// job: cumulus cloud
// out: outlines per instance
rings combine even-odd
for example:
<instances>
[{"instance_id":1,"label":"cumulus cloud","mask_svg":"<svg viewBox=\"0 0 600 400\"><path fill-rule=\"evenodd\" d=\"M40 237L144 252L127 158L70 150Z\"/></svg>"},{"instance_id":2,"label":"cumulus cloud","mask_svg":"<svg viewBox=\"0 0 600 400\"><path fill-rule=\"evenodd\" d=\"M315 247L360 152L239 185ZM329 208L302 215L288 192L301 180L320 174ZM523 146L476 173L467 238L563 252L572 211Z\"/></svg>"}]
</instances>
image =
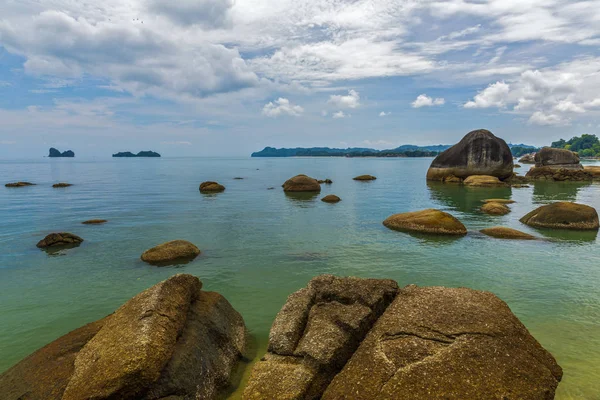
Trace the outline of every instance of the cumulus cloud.
<instances>
[{"instance_id":1,"label":"cumulus cloud","mask_svg":"<svg viewBox=\"0 0 600 400\"><path fill-rule=\"evenodd\" d=\"M349 90L347 95L330 95L328 102L331 105L336 108L353 109L360 107L360 96L358 92L354 90Z\"/></svg>"},{"instance_id":2,"label":"cumulus cloud","mask_svg":"<svg viewBox=\"0 0 600 400\"><path fill-rule=\"evenodd\" d=\"M541 111L535 111L531 116L528 121L529 124L549 126L554 125L568 125L571 121L567 118L559 116L561 115L551 114L547 114Z\"/></svg>"},{"instance_id":3,"label":"cumulus cloud","mask_svg":"<svg viewBox=\"0 0 600 400\"><path fill-rule=\"evenodd\" d=\"M346 118L350 116L350 115L345 113L342 111L338 111L334 113L333 112L332 118L337 119Z\"/></svg>"},{"instance_id":4,"label":"cumulus cloud","mask_svg":"<svg viewBox=\"0 0 600 400\"><path fill-rule=\"evenodd\" d=\"M262 114L269 117L277 117L281 115L300 116L305 110L300 106L292 104L288 99L284 98L280 98L272 102L265 104L262 110Z\"/></svg>"},{"instance_id":5,"label":"cumulus cloud","mask_svg":"<svg viewBox=\"0 0 600 400\"><path fill-rule=\"evenodd\" d=\"M443 98L436 98L434 99L430 97L425 94L420 94L411 104L413 108L416 108L436 106L440 106L445 104L445 99Z\"/></svg>"},{"instance_id":6,"label":"cumulus cloud","mask_svg":"<svg viewBox=\"0 0 600 400\"><path fill-rule=\"evenodd\" d=\"M485 89L476 95L473 100L469 101L464 104L464 108L479 108L500 107L504 107L510 90L510 85L504 82L497 82L490 85Z\"/></svg>"},{"instance_id":7,"label":"cumulus cloud","mask_svg":"<svg viewBox=\"0 0 600 400\"><path fill-rule=\"evenodd\" d=\"M381 111L379 114L379 117L383 117L388 116L392 113L390 112Z\"/></svg>"}]
</instances>

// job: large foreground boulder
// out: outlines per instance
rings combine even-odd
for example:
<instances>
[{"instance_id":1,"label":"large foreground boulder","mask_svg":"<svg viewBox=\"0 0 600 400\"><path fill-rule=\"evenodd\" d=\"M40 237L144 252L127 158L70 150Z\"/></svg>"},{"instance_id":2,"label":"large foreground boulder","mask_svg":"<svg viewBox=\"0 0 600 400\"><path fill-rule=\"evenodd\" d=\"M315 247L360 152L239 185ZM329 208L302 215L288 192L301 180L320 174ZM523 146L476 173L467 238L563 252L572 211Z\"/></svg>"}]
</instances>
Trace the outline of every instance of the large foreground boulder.
<instances>
[{"instance_id":1,"label":"large foreground boulder","mask_svg":"<svg viewBox=\"0 0 600 400\"><path fill-rule=\"evenodd\" d=\"M287 180L282 186L285 192L321 192L321 186L317 180L306 175L301 174Z\"/></svg>"},{"instance_id":2,"label":"large foreground boulder","mask_svg":"<svg viewBox=\"0 0 600 400\"><path fill-rule=\"evenodd\" d=\"M447 235L465 235L467 231L466 227L457 219L448 213L434 209L428 209L420 211L396 214L387 218L383 223L388 228L399 231L414 232Z\"/></svg>"},{"instance_id":3,"label":"large foreground boulder","mask_svg":"<svg viewBox=\"0 0 600 400\"><path fill-rule=\"evenodd\" d=\"M66 232L61 232L59 233L52 233L48 235L37 243L37 247L42 249L54 247L70 247L77 246L85 240L76 235Z\"/></svg>"},{"instance_id":4,"label":"large foreground boulder","mask_svg":"<svg viewBox=\"0 0 600 400\"><path fill-rule=\"evenodd\" d=\"M291 295L275 319L270 335L269 352L254 368L243 395L244 400L297 399L349 400L446 399L552 399L563 372L554 359L529 333L504 302L492 294L465 288L419 287L412 285L400 290L393 281L323 276L312 279L307 287Z\"/></svg>"},{"instance_id":5,"label":"large foreground boulder","mask_svg":"<svg viewBox=\"0 0 600 400\"><path fill-rule=\"evenodd\" d=\"M538 228L550 228L580 230L599 230L599 218L596 210L592 207L586 205L569 202L557 202L551 204L542 206L529 213L520 219L521 222L527 225Z\"/></svg>"},{"instance_id":6,"label":"large foreground boulder","mask_svg":"<svg viewBox=\"0 0 600 400\"><path fill-rule=\"evenodd\" d=\"M246 341L246 331L243 319L220 294L201 290L202 284L196 277L180 274L160 283L134 297L109 316L71 332L33 353L0 376L0 397L4 400L46 400L119 399L123 400L180 399L216 399L230 383L232 371L244 352Z\"/></svg>"},{"instance_id":7,"label":"large foreground boulder","mask_svg":"<svg viewBox=\"0 0 600 400\"><path fill-rule=\"evenodd\" d=\"M472 175L488 175L496 177L502 180L510 177L513 172L513 158L510 149L504 140L495 136L488 130L480 129L469 133L457 144L438 155L433 161L427 173L427 180L444 181L451 176L464 179Z\"/></svg>"},{"instance_id":8,"label":"large foreground boulder","mask_svg":"<svg viewBox=\"0 0 600 400\"><path fill-rule=\"evenodd\" d=\"M253 369L249 382L244 392L243 399L317 399L325 390L331 380L342 368L352 355L371 327L392 301L398 290L397 282L385 280L334 277L330 275L324 275L312 279L307 287L292 294L275 319L269 337L268 353Z\"/></svg>"},{"instance_id":9,"label":"large foreground boulder","mask_svg":"<svg viewBox=\"0 0 600 400\"><path fill-rule=\"evenodd\" d=\"M141 256L142 261L156 265L165 265L189 262L195 258L201 253L200 249L190 242L183 240L174 240L159 245L145 251Z\"/></svg>"}]
</instances>

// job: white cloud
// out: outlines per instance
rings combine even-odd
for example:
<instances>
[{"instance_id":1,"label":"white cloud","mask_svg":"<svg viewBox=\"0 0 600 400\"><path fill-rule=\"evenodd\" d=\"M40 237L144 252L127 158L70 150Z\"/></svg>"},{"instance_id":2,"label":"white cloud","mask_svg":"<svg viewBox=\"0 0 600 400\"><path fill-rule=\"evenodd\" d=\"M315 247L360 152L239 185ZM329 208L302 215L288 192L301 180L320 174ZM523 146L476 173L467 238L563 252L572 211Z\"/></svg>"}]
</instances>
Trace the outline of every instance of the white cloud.
<instances>
[{"instance_id":1,"label":"white cloud","mask_svg":"<svg viewBox=\"0 0 600 400\"><path fill-rule=\"evenodd\" d=\"M379 117L383 117L388 116L392 113L390 112L381 111L379 114Z\"/></svg>"},{"instance_id":2,"label":"white cloud","mask_svg":"<svg viewBox=\"0 0 600 400\"><path fill-rule=\"evenodd\" d=\"M332 118L337 119L346 118L351 116L349 114L345 114L343 111L340 111L333 113Z\"/></svg>"},{"instance_id":3,"label":"white cloud","mask_svg":"<svg viewBox=\"0 0 600 400\"><path fill-rule=\"evenodd\" d=\"M564 118L559 115L553 114L546 114L541 111L535 111L531 116L528 121L528 123L538 125L542 125L549 126L556 125L558 126L563 125L567 125L570 123L569 119Z\"/></svg>"},{"instance_id":4,"label":"white cloud","mask_svg":"<svg viewBox=\"0 0 600 400\"><path fill-rule=\"evenodd\" d=\"M358 92L354 90L349 90L347 95L330 95L328 102L331 105L336 108L343 108L348 109L346 108L354 109L360 107L360 96Z\"/></svg>"},{"instance_id":5,"label":"white cloud","mask_svg":"<svg viewBox=\"0 0 600 400\"><path fill-rule=\"evenodd\" d=\"M230 17L229 12L234 4L234 0L178 0L174 1L170 0L148 0L147 4L149 12L162 14L169 18L175 22L185 25L192 25L197 24L209 28L217 28L225 26L230 23Z\"/></svg>"},{"instance_id":6,"label":"white cloud","mask_svg":"<svg viewBox=\"0 0 600 400\"><path fill-rule=\"evenodd\" d=\"M504 107L506 101L510 90L510 85L502 81L501 81L491 84L485 89L476 95L473 100L464 104L464 108L479 108L500 107Z\"/></svg>"},{"instance_id":7,"label":"white cloud","mask_svg":"<svg viewBox=\"0 0 600 400\"><path fill-rule=\"evenodd\" d=\"M262 112L265 116L272 117L277 117L281 115L300 116L305 110L300 106L292 104L288 99L284 98L280 98L272 102L270 102L264 105Z\"/></svg>"},{"instance_id":8,"label":"white cloud","mask_svg":"<svg viewBox=\"0 0 600 400\"><path fill-rule=\"evenodd\" d=\"M413 108L416 108L436 106L440 106L445 104L445 99L443 98L436 98L434 99L430 97L425 94L420 94L411 104Z\"/></svg>"}]
</instances>

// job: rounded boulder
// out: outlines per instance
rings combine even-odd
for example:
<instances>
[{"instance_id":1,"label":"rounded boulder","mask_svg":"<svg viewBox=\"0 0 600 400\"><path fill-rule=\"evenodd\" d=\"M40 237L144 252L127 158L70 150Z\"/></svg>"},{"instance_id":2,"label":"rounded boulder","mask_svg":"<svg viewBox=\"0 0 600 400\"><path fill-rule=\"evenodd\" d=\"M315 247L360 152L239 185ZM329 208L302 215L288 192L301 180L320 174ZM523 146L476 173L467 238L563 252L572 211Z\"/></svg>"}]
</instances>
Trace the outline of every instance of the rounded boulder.
<instances>
[{"instance_id":1,"label":"rounded boulder","mask_svg":"<svg viewBox=\"0 0 600 400\"><path fill-rule=\"evenodd\" d=\"M370 181L378 179L374 176L370 175L361 175L353 178L353 180L362 181Z\"/></svg>"},{"instance_id":2,"label":"rounded boulder","mask_svg":"<svg viewBox=\"0 0 600 400\"><path fill-rule=\"evenodd\" d=\"M599 230L599 220L597 212L593 207L581 204L569 202L557 202L551 204L542 206L529 213L520 219L521 222L527 225L538 228L572 229L573 230Z\"/></svg>"},{"instance_id":3,"label":"rounded boulder","mask_svg":"<svg viewBox=\"0 0 600 400\"><path fill-rule=\"evenodd\" d=\"M195 245L187 241L181 240L175 240L173 241L167 242L154 247L144 252L141 257L142 261L152 264L159 265L165 265L189 262L198 256L202 252Z\"/></svg>"},{"instance_id":4,"label":"rounded boulder","mask_svg":"<svg viewBox=\"0 0 600 400\"><path fill-rule=\"evenodd\" d=\"M322 198L321 201L329 203L336 203L342 200L341 199L341 198L336 195L331 194Z\"/></svg>"},{"instance_id":5,"label":"rounded boulder","mask_svg":"<svg viewBox=\"0 0 600 400\"><path fill-rule=\"evenodd\" d=\"M416 232L445 235L465 235L467 231L466 227L457 219L448 213L434 209L428 209L420 211L396 214L389 217L382 223L390 229L400 231Z\"/></svg>"},{"instance_id":6,"label":"rounded boulder","mask_svg":"<svg viewBox=\"0 0 600 400\"><path fill-rule=\"evenodd\" d=\"M504 204L499 203L495 202L487 202L481 207L481 211L488 214L493 215L505 215L509 213L510 209Z\"/></svg>"},{"instance_id":7,"label":"rounded boulder","mask_svg":"<svg viewBox=\"0 0 600 400\"><path fill-rule=\"evenodd\" d=\"M40 248L60 247L65 246L65 247L72 246L77 246L84 241L81 237L67 232L61 232L59 233L52 233L48 235L43 239L37 243L37 247Z\"/></svg>"},{"instance_id":8,"label":"rounded boulder","mask_svg":"<svg viewBox=\"0 0 600 400\"><path fill-rule=\"evenodd\" d=\"M201 183L199 188L200 192L205 193L216 193L225 191L225 187L222 185L216 182L212 181L207 181L202 183Z\"/></svg>"},{"instance_id":9,"label":"rounded boulder","mask_svg":"<svg viewBox=\"0 0 600 400\"><path fill-rule=\"evenodd\" d=\"M303 174L301 174L287 180L283 185L283 190L286 192L321 192L321 187L318 181L315 179Z\"/></svg>"},{"instance_id":10,"label":"rounded boulder","mask_svg":"<svg viewBox=\"0 0 600 400\"><path fill-rule=\"evenodd\" d=\"M515 229L504 227L496 227L486 228L479 231L488 236L500 239L528 240L533 240L538 239L534 236Z\"/></svg>"}]
</instances>

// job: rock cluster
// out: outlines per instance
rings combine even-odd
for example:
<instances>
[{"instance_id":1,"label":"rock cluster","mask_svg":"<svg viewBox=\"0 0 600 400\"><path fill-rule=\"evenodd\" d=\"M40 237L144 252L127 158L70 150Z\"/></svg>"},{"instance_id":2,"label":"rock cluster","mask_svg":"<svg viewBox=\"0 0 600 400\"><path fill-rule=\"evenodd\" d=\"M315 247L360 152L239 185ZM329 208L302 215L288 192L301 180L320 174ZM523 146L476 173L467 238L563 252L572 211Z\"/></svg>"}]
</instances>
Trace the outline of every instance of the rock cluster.
<instances>
[{"instance_id":1,"label":"rock cluster","mask_svg":"<svg viewBox=\"0 0 600 400\"><path fill-rule=\"evenodd\" d=\"M303 174L301 174L296 176L289 179L282 185L284 192L321 192L321 187L318 181L315 179Z\"/></svg>"},{"instance_id":2,"label":"rock cluster","mask_svg":"<svg viewBox=\"0 0 600 400\"><path fill-rule=\"evenodd\" d=\"M526 154L521 157L518 161L519 163L528 164L535 164L535 153L529 153L531 154Z\"/></svg>"},{"instance_id":3,"label":"rock cluster","mask_svg":"<svg viewBox=\"0 0 600 400\"><path fill-rule=\"evenodd\" d=\"M109 316L70 332L27 357L0 376L0 392L4 400L72 400L87 399L104 400L205 399L210 400L220 398L231 380L232 371L244 353L246 344L246 329L243 319L220 294L201 290L202 284L196 277L181 274L172 277L135 296Z\"/></svg>"},{"instance_id":4,"label":"rock cluster","mask_svg":"<svg viewBox=\"0 0 600 400\"><path fill-rule=\"evenodd\" d=\"M593 174L585 170L580 162L579 156L570 150L545 147L535 154L535 167L533 167L527 172L526 177L532 180L565 181L588 181L593 179Z\"/></svg>"},{"instance_id":5,"label":"rock cluster","mask_svg":"<svg viewBox=\"0 0 600 400\"><path fill-rule=\"evenodd\" d=\"M355 400L438 399L482 399L486 398L551 399L562 377L562 370L553 357L530 334L505 303L491 293L462 288L426 287L408 286L400 290L393 281L322 276L312 279L307 287L291 295L277 316L271 330L268 353L253 369L243 396L243 400L292 399Z\"/></svg>"}]
</instances>

